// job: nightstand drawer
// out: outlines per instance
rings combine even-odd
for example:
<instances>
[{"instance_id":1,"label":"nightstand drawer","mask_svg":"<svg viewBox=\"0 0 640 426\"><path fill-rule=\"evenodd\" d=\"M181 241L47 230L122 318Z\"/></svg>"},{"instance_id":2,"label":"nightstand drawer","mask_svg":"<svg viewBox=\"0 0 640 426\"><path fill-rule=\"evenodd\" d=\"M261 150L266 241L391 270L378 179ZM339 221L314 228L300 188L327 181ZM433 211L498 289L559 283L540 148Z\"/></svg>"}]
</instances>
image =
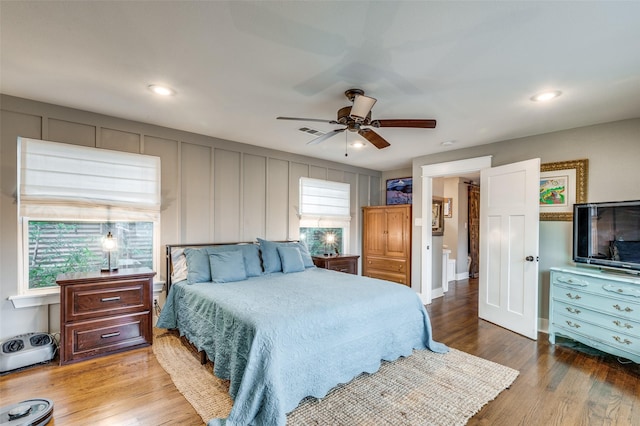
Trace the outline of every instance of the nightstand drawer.
<instances>
[{"instance_id":1,"label":"nightstand drawer","mask_svg":"<svg viewBox=\"0 0 640 426\"><path fill-rule=\"evenodd\" d=\"M72 362L108 353L112 353L136 346L146 346L150 344L152 336L148 335L149 325L149 317L148 312L137 314L65 325L64 334L65 356L64 363Z\"/></svg>"},{"instance_id":2,"label":"nightstand drawer","mask_svg":"<svg viewBox=\"0 0 640 426\"><path fill-rule=\"evenodd\" d=\"M115 281L106 285L102 283L98 284L70 285L65 287L67 304L65 308L67 321L73 321L100 317L106 315L118 315L137 312L151 309L150 302L148 279Z\"/></svg>"},{"instance_id":3,"label":"nightstand drawer","mask_svg":"<svg viewBox=\"0 0 640 426\"><path fill-rule=\"evenodd\" d=\"M356 266L355 262L347 261L336 261L330 263L328 269L352 274L356 274L355 268Z\"/></svg>"},{"instance_id":4,"label":"nightstand drawer","mask_svg":"<svg viewBox=\"0 0 640 426\"><path fill-rule=\"evenodd\" d=\"M335 256L311 256L316 267L357 275L358 273L358 266L357 262L359 257L358 255L339 255Z\"/></svg>"}]
</instances>

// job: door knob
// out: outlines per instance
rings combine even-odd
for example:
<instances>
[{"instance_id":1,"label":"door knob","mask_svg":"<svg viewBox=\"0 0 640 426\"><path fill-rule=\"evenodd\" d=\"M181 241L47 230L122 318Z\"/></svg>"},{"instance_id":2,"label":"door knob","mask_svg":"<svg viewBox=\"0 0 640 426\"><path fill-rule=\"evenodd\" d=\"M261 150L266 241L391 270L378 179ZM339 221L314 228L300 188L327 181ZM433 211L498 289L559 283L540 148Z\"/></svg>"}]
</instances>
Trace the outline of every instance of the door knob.
<instances>
[{"instance_id":1,"label":"door knob","mask_svg":"<svg viewBox=\"0 0 640 426\"><path fill-rule=\"evenodd\" d=\"M533 256L528 256L525 259L526 261L533 262L535 259L537 262L539 258L537 256L534 260L534 258Z\"/></svg>"}]
</instances>

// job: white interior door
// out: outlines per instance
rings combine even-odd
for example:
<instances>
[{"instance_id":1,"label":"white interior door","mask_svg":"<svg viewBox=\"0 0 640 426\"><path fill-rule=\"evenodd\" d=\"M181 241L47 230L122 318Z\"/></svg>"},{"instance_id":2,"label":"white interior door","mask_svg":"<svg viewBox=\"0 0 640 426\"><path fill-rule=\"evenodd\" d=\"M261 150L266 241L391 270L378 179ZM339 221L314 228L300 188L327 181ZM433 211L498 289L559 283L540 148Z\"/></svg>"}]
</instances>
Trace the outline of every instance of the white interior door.
<instances>
[{"instance_id":1,"label":"white interior door","mask_svg":"<svg viewBox=\"0 0 640 426\"><path fill-rule=\"evenodd\" d=\"M481 170L480 223L480 242L479 317L532 339L537 340L538 310L538 267L540 158Z\"/></svg>"}]
</instances>

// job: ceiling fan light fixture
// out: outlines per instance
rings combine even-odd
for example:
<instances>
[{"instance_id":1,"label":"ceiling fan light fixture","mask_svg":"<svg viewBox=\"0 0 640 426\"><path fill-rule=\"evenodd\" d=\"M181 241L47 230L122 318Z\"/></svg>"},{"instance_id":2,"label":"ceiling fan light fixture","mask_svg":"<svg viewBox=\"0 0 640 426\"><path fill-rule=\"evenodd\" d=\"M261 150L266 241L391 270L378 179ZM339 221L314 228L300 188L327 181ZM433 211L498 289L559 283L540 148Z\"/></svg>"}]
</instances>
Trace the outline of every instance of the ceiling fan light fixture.
<instances>
[{"instance_id":1,"label":"ceiling fan light fixture","mask_svg":"<svg viewBox=\"0 0 640 426\"><path fill-rule=\"evenodd\" d=\"M557 90L555 91L547 91L539 93L531 97L530 100L534 102L544 102L559 97L562 93L563 92Z\"/></svg>"},{"instance_id":2,"label":"ceiling fan light fixture","mask_svg":"<svg viewBox=\"0 0 640 426\"><path fill-rule=\"evenodd\" d=\"M358 122L364 121L367 117L375 103L376 103L377 99L363 95L356 95L354 98L353 105L350 112L350 117Z\"/></svg>"}]
</instances>

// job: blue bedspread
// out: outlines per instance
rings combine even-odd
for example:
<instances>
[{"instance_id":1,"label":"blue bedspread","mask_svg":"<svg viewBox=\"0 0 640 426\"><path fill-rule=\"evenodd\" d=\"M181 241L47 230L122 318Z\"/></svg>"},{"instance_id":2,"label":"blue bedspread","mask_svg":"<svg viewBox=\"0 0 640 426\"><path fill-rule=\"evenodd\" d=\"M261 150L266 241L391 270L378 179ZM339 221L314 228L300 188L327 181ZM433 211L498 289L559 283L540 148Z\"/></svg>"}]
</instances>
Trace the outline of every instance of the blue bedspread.
<instances>
[{"instance_id":1,"label":"blue bedspread","mask_svg":"<svg viewBox=\"0 0 640 426\"><path fill-rule=\"evenodd\" d=\"M214 364L214 375L230 381L230 395L235 401L228 419L212 419L208 425L286 425L286 413L294 409L305 396L324 397L336 384L348 382L362 372L372 373L378 370L382 361L410 355L413 349L428 348L436 352L447 352L447 346L433 341L429 317L417 294L408 287L384 281L311 267L304 272L285 274L277 273L224 284L202 283L188 285L181 283L173 285L157 324L161 328L176 328L198 348L205 351Z\"/></svg>"}]
</instances>

